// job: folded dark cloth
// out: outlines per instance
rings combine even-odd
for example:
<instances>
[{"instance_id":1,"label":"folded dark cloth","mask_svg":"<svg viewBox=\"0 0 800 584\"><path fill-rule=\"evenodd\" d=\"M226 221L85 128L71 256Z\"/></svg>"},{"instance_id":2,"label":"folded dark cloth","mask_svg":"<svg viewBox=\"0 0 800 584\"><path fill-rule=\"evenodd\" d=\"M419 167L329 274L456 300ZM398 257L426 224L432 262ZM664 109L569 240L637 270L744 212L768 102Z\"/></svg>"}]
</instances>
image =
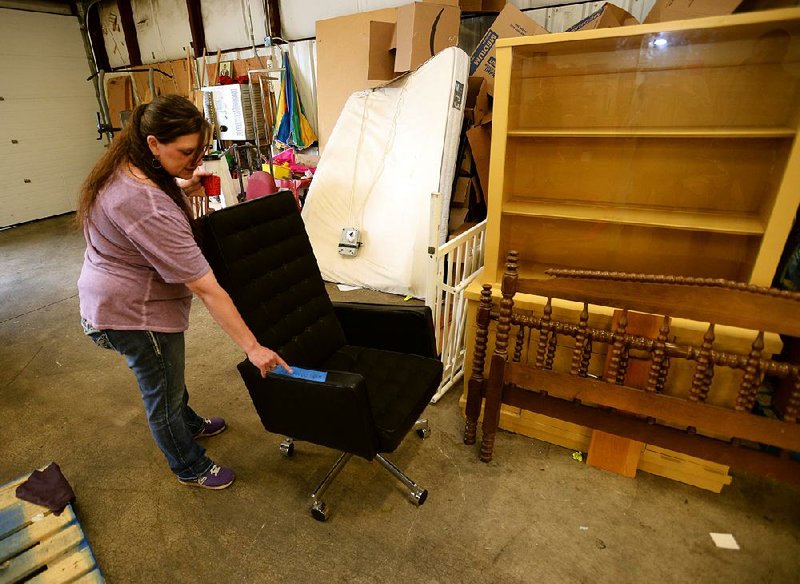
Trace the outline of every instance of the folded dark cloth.
<instances>
[{"instance_id":1,"label":"folded dark cloth","mask_svg":"<svg viewBox=\"0 0 800 584\"><path fill-rule=\"evenodd\" d=\"M58 516L68 504L76 498L72 488L62 473L58 465L54 462L41 471L35 470L28 479L16 488L16 496L23 500L47 507Z\"/></svg>"}]
</instances>

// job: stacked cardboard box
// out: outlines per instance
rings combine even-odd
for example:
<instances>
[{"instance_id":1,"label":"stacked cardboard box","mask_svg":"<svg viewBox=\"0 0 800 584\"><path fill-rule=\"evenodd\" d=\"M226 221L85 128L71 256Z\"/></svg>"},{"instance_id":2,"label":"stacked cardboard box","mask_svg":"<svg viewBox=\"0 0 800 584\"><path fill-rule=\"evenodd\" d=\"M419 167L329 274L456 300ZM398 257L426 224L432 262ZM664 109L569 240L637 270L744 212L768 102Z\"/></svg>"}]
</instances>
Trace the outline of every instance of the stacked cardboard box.
<instances>
[{"instance_id":1,"label":"stacked cardboard box","mask_svg":"<svg viewBox=\"0 0 800 584\"><path fill-rule=\"evenodd\" d=\"M359 13L316 22L317 52L318 135L321 152L348 97L354 92L379 86L396 77L416 68L444 48L457 45L460 22L460 11L457 0L425 0L387 9Z\"/></svg>"}]
</instances>

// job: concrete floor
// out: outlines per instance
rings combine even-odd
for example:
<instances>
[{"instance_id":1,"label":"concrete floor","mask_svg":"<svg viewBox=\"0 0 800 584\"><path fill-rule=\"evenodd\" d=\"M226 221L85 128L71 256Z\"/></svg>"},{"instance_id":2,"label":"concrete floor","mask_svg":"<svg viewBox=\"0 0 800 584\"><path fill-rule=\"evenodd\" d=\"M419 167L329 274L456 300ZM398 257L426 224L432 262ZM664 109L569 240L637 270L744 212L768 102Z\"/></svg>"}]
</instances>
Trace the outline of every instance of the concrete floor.
<instances>
[{"instance_id":1,"label":"concrete floor","mask_svg":"<svg viewBox=\"0 0 800 584\"><path fill-rule=\"evenodd\" d=\"M228 491L212 492L181 486L173 477L149 435L134 379L119 355L96 348L80 333L76 287L84 242L67 215L0 231L0 484L56 460L77 493L77 510L101 567L110 582L558 582L797 582L800 565L800 512L796 490L753 477L739 476L718 495L642 472L634 481L575 462L567 449L504 432L497 437L495 462L480 464L476 449L461 444L462 419L456 389L426 411L434 432L426 442L411 435L390 458L431 492L427 503L418 509L410 504L396 481L376 465L353 459L326 495L333 516L324 525L310 518L308 495L336 458L335 452L300 443L292 460L278 454L279 437L264 432L235 369L242 354L214 324L202 304L196 301L187 337L188 381L194 407L202 414L226 416L231 430L207 441L210 456L238 471L237 481ZM708 532L731 532L742 547L739 551L716 549Z\"/></svg>"}]
</instances>

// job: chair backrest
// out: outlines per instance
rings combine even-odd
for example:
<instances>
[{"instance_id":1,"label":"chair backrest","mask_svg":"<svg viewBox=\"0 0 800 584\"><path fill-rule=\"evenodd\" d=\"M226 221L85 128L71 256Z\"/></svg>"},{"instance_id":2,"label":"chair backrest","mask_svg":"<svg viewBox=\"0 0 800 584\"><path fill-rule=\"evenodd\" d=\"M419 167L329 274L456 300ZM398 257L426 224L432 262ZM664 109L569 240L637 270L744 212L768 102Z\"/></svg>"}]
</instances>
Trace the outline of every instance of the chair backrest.
<instances>
[{"instance_id":1,"label":"chair backrest","mask_svg":"<svg viewBox=\"0 0 800 584\"><path fill-rule=\"evenodd\" d=\"M278 352L291 365L310 367L319 365L345 343L345 337L325 288L311 245L292 193L285 191L269 197L260 198L215 212L203 218L201 224L201 246L220 284L227 290L245 321L262 344Z\"/></svg>"}]
</instances>

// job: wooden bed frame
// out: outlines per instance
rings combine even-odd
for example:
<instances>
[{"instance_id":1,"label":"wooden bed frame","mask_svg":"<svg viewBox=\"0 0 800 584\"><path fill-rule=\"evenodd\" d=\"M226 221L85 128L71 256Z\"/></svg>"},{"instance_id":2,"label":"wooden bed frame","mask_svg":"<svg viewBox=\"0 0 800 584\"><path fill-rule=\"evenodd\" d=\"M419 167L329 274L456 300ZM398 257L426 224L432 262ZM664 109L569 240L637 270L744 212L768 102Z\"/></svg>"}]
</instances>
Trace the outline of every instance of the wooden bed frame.
<instances>
[{"instance_id":1,"label":"wooden bed frame","mask_svg":"<svg viewBox=\"0 0 800 584\"><path fill-rule=\"evenodd\" d=\"M492 312L492 286L484 283L477 318L477 332L471 379L468 383L464 444L474 444L483 398L485 403L479 459L491 462L502 403L635 440L653 444L800 486L800 463L792 453L800 452L800 425L796 424L800 405L800 367L795 363L782 363L763 355L765 332L800 337L800 294L717 279L572 270L547 270L548 279L520 279L517 272L518 254L511 250L506 263L499 312ZM764 375L789 379L792 389L782 420L751 413ZM734 408L708 404L715 367L727 367L744 371ZM728 325L754 331L749 355L714 349L715 325ZM687 399L666 395L663 391L674 358L696 363ZM670 321L675 316L709 324L702 342L697 345L670 343ZM655 339L626 333L628 310L657 315L662 323ZM623 386L631 352L650 361L649 371L644 389ZM589 303L623 310L614 331L589 326ZM540 317L513 312L515 293L539 295L548 299ZM552 298L583 302L583 310L575 323L552 319ZM611 354L603 380L588 373L593 344L606 343ZM569 371L559 372L552 369L559 338L572 337L576 340ZM495 348L490 360L488 375L484 376L490 321L497 321ZM534 366L519 362L526 338L537 349ZM516 332L513 354L509 356L509 339L512 326Z\"/></svg>"}]
</instances>

